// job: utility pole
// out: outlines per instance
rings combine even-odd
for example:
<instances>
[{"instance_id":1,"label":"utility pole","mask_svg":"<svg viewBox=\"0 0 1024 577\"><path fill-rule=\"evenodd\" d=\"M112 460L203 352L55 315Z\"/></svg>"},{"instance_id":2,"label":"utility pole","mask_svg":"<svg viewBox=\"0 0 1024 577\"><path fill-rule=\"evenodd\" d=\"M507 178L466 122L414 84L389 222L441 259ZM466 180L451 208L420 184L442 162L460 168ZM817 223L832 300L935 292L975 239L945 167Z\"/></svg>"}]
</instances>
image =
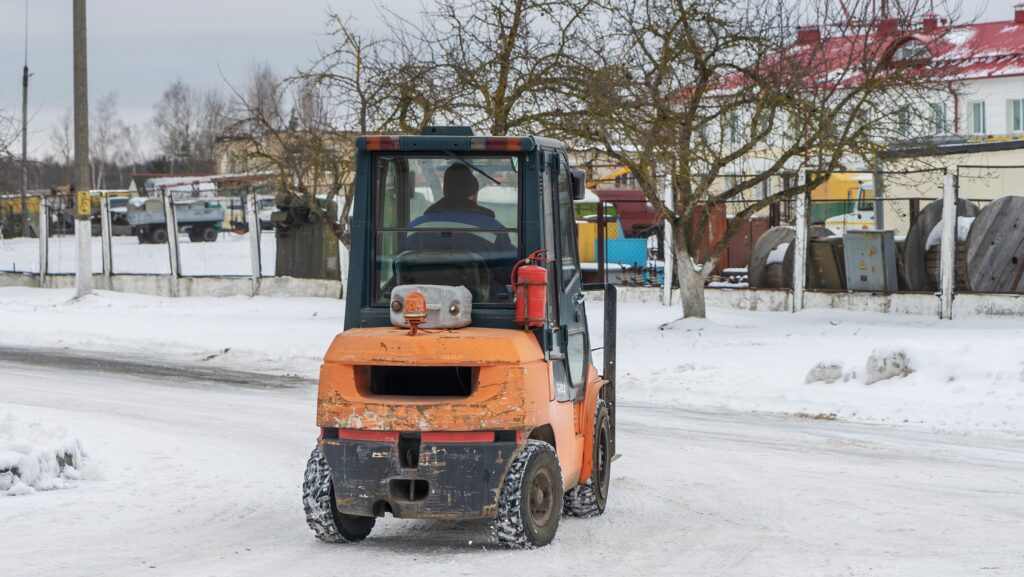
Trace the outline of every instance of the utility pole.
<instances>
[{"instance_id":1,"label":"utility pole","mask_svg":"<svg viewBox=\"0 0 1024 577\"><path fill-rule=\"evenodd\" d=\"M88 110L86 17L86 0L73 0L73 46L75 171L76 209L76 273L75 294L77 298L90 294L92 289L90 170L89 159Z\"/></svg>"},{"instance_id":2,"label":"utility pole","mask_svg":"<svg viewBox=\"0 0 1024 577\"><path fill-rule=\"evenodd\" d=\"M28 5L26 0L25 11L25 46L24 53L23 82L22 124L21 131L22 135L21 176L21 236L29 238L29 222L27 201L28 179L27 148L27 126L29 71L27 63L28 36Z\"/></svg>"}]
</instances>

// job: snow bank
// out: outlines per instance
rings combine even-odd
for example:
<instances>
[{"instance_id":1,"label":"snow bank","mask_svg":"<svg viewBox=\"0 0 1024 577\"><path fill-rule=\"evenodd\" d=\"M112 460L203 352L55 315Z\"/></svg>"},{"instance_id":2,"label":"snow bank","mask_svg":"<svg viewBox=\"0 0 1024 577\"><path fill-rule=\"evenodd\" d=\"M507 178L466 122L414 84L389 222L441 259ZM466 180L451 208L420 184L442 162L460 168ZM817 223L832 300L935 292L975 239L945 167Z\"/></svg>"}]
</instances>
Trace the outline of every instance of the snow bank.
<instances>
[{"instance_id":1,"label":"snow bank","mask_svg":"<svg viewBox=\"0 0 1024 577\"><path fill-rule=\"evenodd\" d=\"M33 493L37 490L43 491L67 488L81 478L80 470L84 465L86 457L80 440L68 436L64 427L48 427L39 422L25 422L8 413L0 423L0 495L21 495Z\"/></svg>"},{"instance_id":2,"label":"snow bank","mask_svg":"<svg viewBox=\"0 0 1024 577\"><path fill-rule=\"evenodd\" d=\"M932 317L818 309L809 309L797 314L710 309L708 320L680 319L680 308L651 303L620 303L618 323L618 396L625 403L708 410L747 411L804 415L836 415L837 419L891 423L912 423L943 431L995 430L1024 435L1024 323L1015 318L938 320ZM344 300L305 298L165 298L98 291L89 298L71 302L72 290L0 288L0 326L18 326L17 333L0 334L0 345L64 348L100 355L199 364L316 378L324 351L344 324ZM593 347L601 347L602 302L587 303ZM602 367L601 350L596 350L594 364Z\"/></svg>"}]
</instances>

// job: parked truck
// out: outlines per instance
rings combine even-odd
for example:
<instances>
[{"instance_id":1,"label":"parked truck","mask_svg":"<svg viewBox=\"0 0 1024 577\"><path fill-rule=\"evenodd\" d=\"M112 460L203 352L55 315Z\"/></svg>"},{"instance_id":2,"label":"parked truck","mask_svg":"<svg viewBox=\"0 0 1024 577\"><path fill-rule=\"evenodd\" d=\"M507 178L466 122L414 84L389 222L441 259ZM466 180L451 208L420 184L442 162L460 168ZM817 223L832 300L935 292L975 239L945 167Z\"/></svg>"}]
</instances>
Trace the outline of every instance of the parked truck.
<instances>
[{"instance_id":1,"label":"parked truck","mask_svg":"<svg viewBox=\"0 0 1024 577\"><path fill-rule=\"evenodd\" d=\"M173 202L175 218L179 231L187 233L192 242L215 242L226 210L217 202L206 200L190 200ZM132 198L127 205L127 216L133 234L138 238L140 243L165 243L168 239L168 235L163 201L158 198Z\"/></svg>"}]
</instances>

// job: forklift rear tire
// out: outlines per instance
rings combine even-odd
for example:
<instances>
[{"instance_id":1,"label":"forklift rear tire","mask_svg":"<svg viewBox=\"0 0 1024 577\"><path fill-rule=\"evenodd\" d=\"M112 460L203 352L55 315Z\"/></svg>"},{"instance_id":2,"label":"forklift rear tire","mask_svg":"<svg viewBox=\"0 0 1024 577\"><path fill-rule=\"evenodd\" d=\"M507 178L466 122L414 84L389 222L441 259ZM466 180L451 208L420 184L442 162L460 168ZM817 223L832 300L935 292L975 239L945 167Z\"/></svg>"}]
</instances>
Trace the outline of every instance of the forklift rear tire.
<instances>
[{"instance_id":1,"label":"forklift rear tire","mask_svg":"<svg viewBox=\"0 0 1024 577\"><path fill-rule=\"evenodd\" d=\"M562 509L562 477L555 449L548 443L538 440L528 440L525 446L515 458L506 474L500 496L497 515L493 523L492 530L500 545L512 549L530 549L547 545L552 541L557 530Z\"/></svg>"},{"instance_id":2,"label":"forklift rear tire","mask_svg":"<svg viewBox=\"0 0 1024 577\"><path fill-rule=\"evenodd\" d=\"M605 511L610 483L610 470L611 462L610 441L611 435L609 414L605 401L598 399L595 414L595 425L593 465L590 479L565 493L563 514L575 517L592 517L600 515Z\"/></svg>"},{"instance_id":3,"label":"forklift rear tire","mask_svg":"<svg viewBox=\"0 0 1024 577\"><path fill-rule=\"evenodd\" d=\"M303 502L308 525L320 541L331 543L345 543L362 541L369 535L375 524L376 518L343 514L337 511L330 469L320 447L315 447L312 452L306 468L303 486Z\"/></svg>"}]
</instances>

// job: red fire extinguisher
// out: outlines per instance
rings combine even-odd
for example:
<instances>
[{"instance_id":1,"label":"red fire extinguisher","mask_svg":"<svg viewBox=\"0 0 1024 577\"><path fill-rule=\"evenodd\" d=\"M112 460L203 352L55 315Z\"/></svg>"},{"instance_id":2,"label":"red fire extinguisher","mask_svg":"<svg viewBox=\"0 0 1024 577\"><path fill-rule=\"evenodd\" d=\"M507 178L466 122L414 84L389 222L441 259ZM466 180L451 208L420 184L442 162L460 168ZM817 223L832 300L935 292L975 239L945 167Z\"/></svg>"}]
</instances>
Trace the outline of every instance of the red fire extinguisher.
<instances>
[{"instance_id":1,"label":"red fire extinguisher","mask_svg":"<svg viewBox=\"0 0 1024 577\"><path fill-rule=\"evenodd\" d=\"M526 329L535 329L543 327L546 313L547 282L548 272L545 264L551 260L542 256L547 250L537 250L516 264L512 270L511 281L515 291L516 306L515 315L515 323Z\"/></svg>"}]
</instances>

